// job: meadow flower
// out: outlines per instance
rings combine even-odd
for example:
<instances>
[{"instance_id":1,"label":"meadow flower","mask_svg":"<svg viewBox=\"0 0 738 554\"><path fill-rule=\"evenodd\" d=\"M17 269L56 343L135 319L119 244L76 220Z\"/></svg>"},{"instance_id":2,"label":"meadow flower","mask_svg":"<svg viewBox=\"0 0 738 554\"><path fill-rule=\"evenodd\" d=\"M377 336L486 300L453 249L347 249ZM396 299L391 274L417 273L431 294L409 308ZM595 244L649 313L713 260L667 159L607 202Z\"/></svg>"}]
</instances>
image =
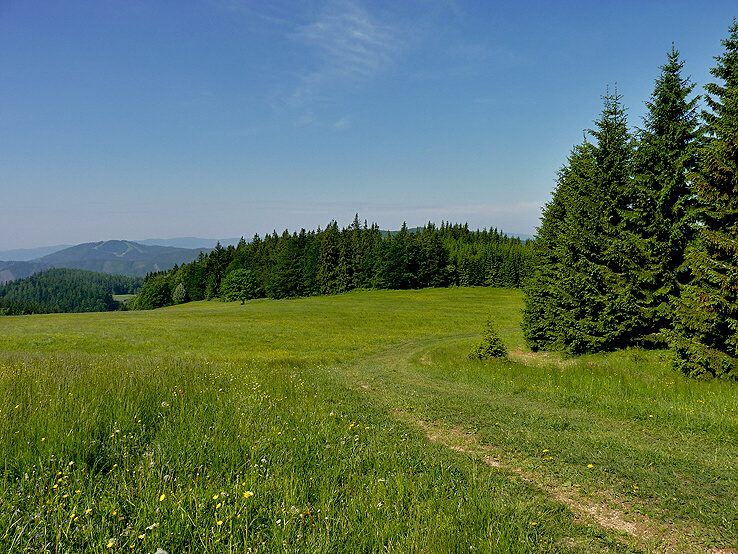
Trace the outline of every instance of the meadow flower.
<instances>
[{"instance_id":1,"label":"meadow flower","mask_svg":"<svg viewBox=\"0 0 738 554\"><path fill-rule=\"evenodd\" d=\"M253 492L249 490L244 492L243 495L244 498L249 498L253 496L254 494Z\"/></svg>"},{"instance_id":2,"label":"meadow flower","mask_svg":"<svg viewBox=\"0 0 738 554\"><path fill-rule=\"evenodd\" d=\"M166 496L165 494L161 494L159 498L160 503L161 502L165 500Z\"/></svg>"}]
</instances>

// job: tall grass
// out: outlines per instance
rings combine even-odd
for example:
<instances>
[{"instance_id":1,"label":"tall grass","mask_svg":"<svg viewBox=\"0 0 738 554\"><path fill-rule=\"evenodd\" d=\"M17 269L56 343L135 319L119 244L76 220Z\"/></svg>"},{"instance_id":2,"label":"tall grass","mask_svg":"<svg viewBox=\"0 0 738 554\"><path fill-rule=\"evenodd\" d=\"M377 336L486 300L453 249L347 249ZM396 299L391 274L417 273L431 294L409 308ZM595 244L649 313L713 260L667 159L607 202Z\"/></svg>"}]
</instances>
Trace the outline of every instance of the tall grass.
<instances>
[{"instance_id":1,"label":"tall grass","mask_svg":"<svg viewBox=\"0 0 738 554\"><path fill-rule=\"evenodd\" d=\"M72 354L3 355L0 365L3 399L0 423L0 447L5 454L0 483L0 547L1 551L82 552L144 552L162 548L170 552L446 552L465 551L527 552L551 550L550 539L569 527L562 509L522 482L514 483L481 469L468 459L458 459L372 408L363 398L327 380L320 369L277 364L213 362L208 360Z\"/></svg>"},{"instance_id":2,"label":"tall grass","mask_svg":"<svg viewBox=\"0 0 738 554\"><path fill-rule=\"evenodd\" d=\"M0 317L0 551L5 552L202 552L580 552L702 551L738 545L735 384L693 382L671 371L663 354L632 351L567 360L512 353L527 362L471 362L466 358L490 313L510 351L521 351L519 292L489 289L359 292L333 297L239 303L202 302L149 312ZM666 529L636 538L596 525L561 501L561 490L582 502L607 500ZM500 464L496 468L463 444L452 450L445 446L460 429ZM428 426L449 436L439 441L426 438Z\"/></svg>"}]
</instances>

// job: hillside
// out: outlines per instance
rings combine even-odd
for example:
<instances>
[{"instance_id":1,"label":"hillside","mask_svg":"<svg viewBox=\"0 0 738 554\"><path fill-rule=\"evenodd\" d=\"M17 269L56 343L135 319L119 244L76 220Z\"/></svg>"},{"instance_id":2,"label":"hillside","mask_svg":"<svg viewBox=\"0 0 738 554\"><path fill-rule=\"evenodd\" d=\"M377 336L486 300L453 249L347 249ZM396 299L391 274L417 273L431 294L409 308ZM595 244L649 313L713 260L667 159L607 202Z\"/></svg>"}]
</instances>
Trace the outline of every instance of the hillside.
<instances>
[{"instance_id":1,"label":"hillside","mask_svg":"<svg viewBox=\"0 0 738 554\"><path fill-rule=\"evenodd\" d=\"M151 272L168 271L174 267L195 260L201 252L208 253L211 249L202 248L190 249L166 246L145 245L130 241L118 240L109 240L82 244L63 249L30 261L0 261L0 284L10 281L24 278L38 272L54 268L81 269L91 271L135 277L142 277Z\"/></svg>"},{"instance_id":2,"label":"hillside","mask_svg":"<svg viewBox=\"0 0 738 554\"><path fill-rule=\"evenodd\" d=\"M69 268L53 268L32 275L26 278L12 281L0 286L0 315L18 315L57 312L82 312L109 311L117 309L119 304L114 300L113 295L134 294L139 290L144 279Z\"/></svg>"}]
</instances>

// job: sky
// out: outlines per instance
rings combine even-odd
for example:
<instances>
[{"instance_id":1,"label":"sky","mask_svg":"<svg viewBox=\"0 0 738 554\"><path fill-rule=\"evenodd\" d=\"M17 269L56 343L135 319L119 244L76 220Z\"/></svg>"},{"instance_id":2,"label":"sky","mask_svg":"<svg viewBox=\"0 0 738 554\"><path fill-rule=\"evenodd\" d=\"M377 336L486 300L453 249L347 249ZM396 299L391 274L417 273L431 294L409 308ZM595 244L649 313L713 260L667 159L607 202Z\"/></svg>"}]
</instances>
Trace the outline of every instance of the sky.
<instances>
[{"instance_id":1,"label":"sky","mask_svg":"<svg viewBox=\"0 0 738 554\"><path fill-rule=\"evenodd\" d=\"M292 0L0 0L0 250L107 240L188 237L224 238L324 228L333 220L345 228L356 216L385 230L448 222L532 236L555 187L556 173L602 111L602 96L616 89L627 109L629 126L639 127L655 82L674 42L698 95L713 78L710 73L738 9L735 1L612 1Z\"/></svg>"}]
</instances>

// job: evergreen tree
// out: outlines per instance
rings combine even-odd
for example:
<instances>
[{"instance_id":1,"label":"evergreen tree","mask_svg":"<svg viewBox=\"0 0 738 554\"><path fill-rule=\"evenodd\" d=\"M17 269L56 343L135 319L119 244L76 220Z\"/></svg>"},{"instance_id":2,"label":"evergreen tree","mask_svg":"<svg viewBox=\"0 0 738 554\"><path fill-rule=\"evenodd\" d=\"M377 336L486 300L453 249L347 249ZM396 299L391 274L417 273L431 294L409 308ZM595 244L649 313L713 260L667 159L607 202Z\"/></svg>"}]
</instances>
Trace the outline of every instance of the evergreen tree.
<instances>
[{"instance_id":1,"label":"evergreen tree","mask_svg":"<svg viewBox=\"0 0 738 554\"><path fill-rule=\"evenodd\" d=\"M318 263L317 282L320 294L336 294L339 290L339 266L341 258L340 239L340 235L336 222L332 221L325 230L321 239L321 243Z\"/></svg>"},{"instance_id":2,"label":"evergreen tree","mask_svg":"<svg viewBox=\"0 0 738 554\"><path fill-rule=\"evenodd\" d=\"M671 300L679 294L679 277L684 260L685 247L692 236L695 198L688 175L696 166L700 134L696 108L697 98L688 99L695 85L682 77L683 62L679 60L679 53L672 47L667 64L661 67L661 72L650 100L646 104L648 111L644 119L644 127L640 132L635 159L637 186L631 229L646 241L648 257L647 264L640 276L643 282L644 294L641 301L648 324L654 331L671 326Z\"/></svg>"},{"instance_id":3,"label":"evergreen tree","mask_svg":"<svg viewBox=\"0 0 738 554\"><path fill-rule=\"evenodd\" d=\"M490 317L488 317L482 336L481 341L473 347L468 356L471 360L506 359L508 355L507 349L499 334L495 325Z\"/></svg>"},{"instance_id":4,"label":"evergreen tree","mask_svg":"<svg viewBox=\"0 0 738 554\"><path fill-rule=\"evenodd\" d=\"M728 376L738 379L738 24L734 19L729 38L722 41L725 52L715 58L717 63L710 73L723 82L706 85L708 110L702 113L707 125L707 142L700 150L697 169L691 176L697 194L698 208L698 223L696 240L687 251L686 262L693 279L684 288L675 310L674 332L670 334L670 342L675 355L675 367L693 377Z\"/></svg>"},{"instance_id":5,"label":"evergreen tree","mask_svg":"<svg viewBox=\"0 0 738 554\"><path fill-rule=\"evenodd\" d=\"M544 212L544 218L538 238L540 242L536 273L528 283L523 322L526 340L532 348L561 349L574 353L608 350L629 344L644 333L646 326L638 302L639 292L634 277L642 268L646 245L627 227L633 219L632 142L627 127L627 118L618 93L604 96L604 109L590 134L596 141L592 144L586 142L573 150L569 163L559 174L559 183L552 202Z\"/></svg>"},{"instance_id":6,"label":"evergreen tree","mask_svg":"<svg viewBox=\"0 0 738 554\"><path fill-rule=\"evenodd\" d=\"M301 292L302 274L300 262L302 254L300 250L300 245L296 236L291 237L286 229L277 246L277 250L274 265L271 272L267 292L269 297L277 299L281 298L299 296Z\"/></svg>"}]
</instances>

